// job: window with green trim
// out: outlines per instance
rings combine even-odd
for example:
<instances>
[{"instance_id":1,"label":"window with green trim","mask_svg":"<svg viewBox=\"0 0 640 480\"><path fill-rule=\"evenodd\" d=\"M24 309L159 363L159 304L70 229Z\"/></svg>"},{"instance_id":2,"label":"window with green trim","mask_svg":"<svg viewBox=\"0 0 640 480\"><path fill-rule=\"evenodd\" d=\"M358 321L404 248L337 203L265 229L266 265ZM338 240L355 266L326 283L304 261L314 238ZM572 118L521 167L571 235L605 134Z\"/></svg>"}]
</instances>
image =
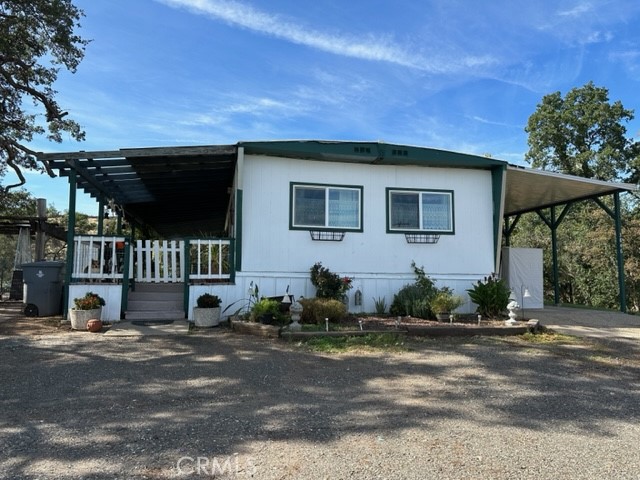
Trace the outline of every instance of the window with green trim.
<instances>
[{"instance_id":1,"label":"window with green trim","mask_svg":"<svg viewBox=\"0 0 640 480\"><path fill-rule=\"evenodd\" d=\"M387 188L387 231L400 233L409 232L454 233L453 196L453 191L435 190L408 190Z\"/></svg>"},{"instance_id":2,"label":"window with green trim","mask_svg":"<svg viewBox=\"0 0 640 480\"><path fill-rule=\"evenodd\" d=\"M362 187L304 184L297 184L291 183L291 204L290 225L291 229L321 229L362 231Z\"/></svg>"}]
</instances>

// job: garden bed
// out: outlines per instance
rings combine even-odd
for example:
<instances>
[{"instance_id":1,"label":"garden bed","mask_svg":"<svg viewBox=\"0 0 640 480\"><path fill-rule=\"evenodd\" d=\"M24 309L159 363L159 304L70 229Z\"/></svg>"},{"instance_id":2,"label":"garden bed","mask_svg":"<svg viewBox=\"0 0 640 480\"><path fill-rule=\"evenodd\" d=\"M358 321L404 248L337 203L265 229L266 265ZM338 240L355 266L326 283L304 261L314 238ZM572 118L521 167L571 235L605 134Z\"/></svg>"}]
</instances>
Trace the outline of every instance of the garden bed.
<instances>
[{"instance_id":1,"label":"garden bed","mask_svg":"<svg viewBox=\"0 0 640 480\"><path fill-rule=\"evenodd\" d=\"M278 326L262 324L257 322L238 320L230 320L230 324L231 328L234 332L272 338L279 338L281 327Z\"/></svg>"},{"instance_id":2,"label":"garden bed","mask_svg":"<svg viewBox=\"0 0 640 480\"><path fill-rule=\"evenodd\" d=\"M324 325L320 325L314 330L305 330L298 332L293 332L283 329L280 335L284 338L292 340L303 340L309 338L325 336L358 336L372 334L396 333L401 335L437 337L446 336L460 336L493 335L491 336L519 335L529 332L537 332L539 328L538 320L519 321L514 325L506 325L503 320L483 320L478 325L477 318L474 323L470 316L451 323L434 321L408 317L402 319L398 322L396 317L351 317L337 324L329 324L330 331L326 331Z\"/></svg>"}]
</instances>

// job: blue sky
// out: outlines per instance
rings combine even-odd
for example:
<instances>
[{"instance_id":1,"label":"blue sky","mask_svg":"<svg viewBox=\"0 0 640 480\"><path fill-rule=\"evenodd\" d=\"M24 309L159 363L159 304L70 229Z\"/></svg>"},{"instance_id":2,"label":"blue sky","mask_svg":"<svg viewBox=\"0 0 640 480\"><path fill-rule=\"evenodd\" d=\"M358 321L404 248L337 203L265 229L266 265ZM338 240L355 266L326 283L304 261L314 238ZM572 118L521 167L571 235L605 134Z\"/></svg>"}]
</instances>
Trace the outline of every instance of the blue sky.
<instances>
[{"instance_id":1,"label":"blue sky","mask_svg":"<svg viewBox=\"0 0 640 480\"><path fill-rule=\"evenodd\" d=\"M86 129L86 142L66 141L59 145L36 139L30 146L37 151L105 150L129 147L234 143L240 140L312 139L382 141L485 154L521 165L527 148L526 122L544 95L556 91L566 92L591 80L609 89L611 100L617 100L640 116L640 3L635 0L590 1L450 0L356 0L272 1L169 0L75 0L85 13L80 34L92 41L76 74L61 73L57 86L60 105ZM60 210L67 208L67 181L29 173L27 187L34 195L46 197ZM79 198L79 210L92 214L97 209L92 199ZM640 120L627 124L628 137L640 138Z\"/></svg>"}]
</instances>

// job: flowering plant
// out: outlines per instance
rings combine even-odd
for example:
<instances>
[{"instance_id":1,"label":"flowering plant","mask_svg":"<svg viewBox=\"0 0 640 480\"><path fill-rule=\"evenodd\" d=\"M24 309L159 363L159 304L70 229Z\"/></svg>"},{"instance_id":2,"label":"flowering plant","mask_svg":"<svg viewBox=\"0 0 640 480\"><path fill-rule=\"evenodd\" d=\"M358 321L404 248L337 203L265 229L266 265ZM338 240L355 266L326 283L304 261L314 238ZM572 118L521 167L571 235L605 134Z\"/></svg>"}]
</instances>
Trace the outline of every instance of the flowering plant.
<instances>
[{"instance_id":1,"label":"flowering plant","mask_svg":"<svg viewBox=\"0 0 640 480\"><path fill-rule=\"evenodd\" d=\"M87 292L84 297L79 297L74 299L75 310L89 310L96 309L100 307L105 305L105 300L97 294L91 292Z\"/></svg>"},{"instance_id":2,"label":"flowering plant","mask_svg":"<svg viewBox=\"0 0 640 480\"><path fill-rule=\"evenodd\" d=\"M319 298L328 298L341 300L348 290L352 289L352 278L346 276L342 277L332 272L328 269L322 266L321 262L317 262L310 269L312 283L316 288L316 296Z\"/></svg>"}]
</instances>

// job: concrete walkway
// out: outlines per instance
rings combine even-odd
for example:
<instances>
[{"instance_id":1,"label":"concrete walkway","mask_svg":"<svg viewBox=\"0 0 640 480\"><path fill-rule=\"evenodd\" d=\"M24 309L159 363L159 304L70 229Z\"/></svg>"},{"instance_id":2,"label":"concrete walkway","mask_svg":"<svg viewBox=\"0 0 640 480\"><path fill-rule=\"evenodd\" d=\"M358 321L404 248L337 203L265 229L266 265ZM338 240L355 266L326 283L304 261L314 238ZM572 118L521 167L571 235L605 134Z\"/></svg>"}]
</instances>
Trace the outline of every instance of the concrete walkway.
<instances>
[{"instance_id":1,"label":"concrete walkway","mask_svg":"<svg viewBox=\"0 0 640 480\"><path fill-rule=\"evenodd\" d=\"M640 316L611 311L605 311L567 307L556 307L548 306L543 309L525 311L526 317L538 319L542 325L559 333L578 336L611 339L640 340Z\"/></svg>"},{"instance_id":2,"label":"concrete walkway","mask_svg":"<svg viewBox=\"0 0 640 480\"><path fill-rule=\"evenodd\" d=\"M143 325L135 325L129 321L123 321L114 323L108 331L103 334L106 336L143 336L152 335L156 336L173 335L186 335L189 331L189 324L185 321L177 320L169 324Z\"/></svg>"}]
</instances>

